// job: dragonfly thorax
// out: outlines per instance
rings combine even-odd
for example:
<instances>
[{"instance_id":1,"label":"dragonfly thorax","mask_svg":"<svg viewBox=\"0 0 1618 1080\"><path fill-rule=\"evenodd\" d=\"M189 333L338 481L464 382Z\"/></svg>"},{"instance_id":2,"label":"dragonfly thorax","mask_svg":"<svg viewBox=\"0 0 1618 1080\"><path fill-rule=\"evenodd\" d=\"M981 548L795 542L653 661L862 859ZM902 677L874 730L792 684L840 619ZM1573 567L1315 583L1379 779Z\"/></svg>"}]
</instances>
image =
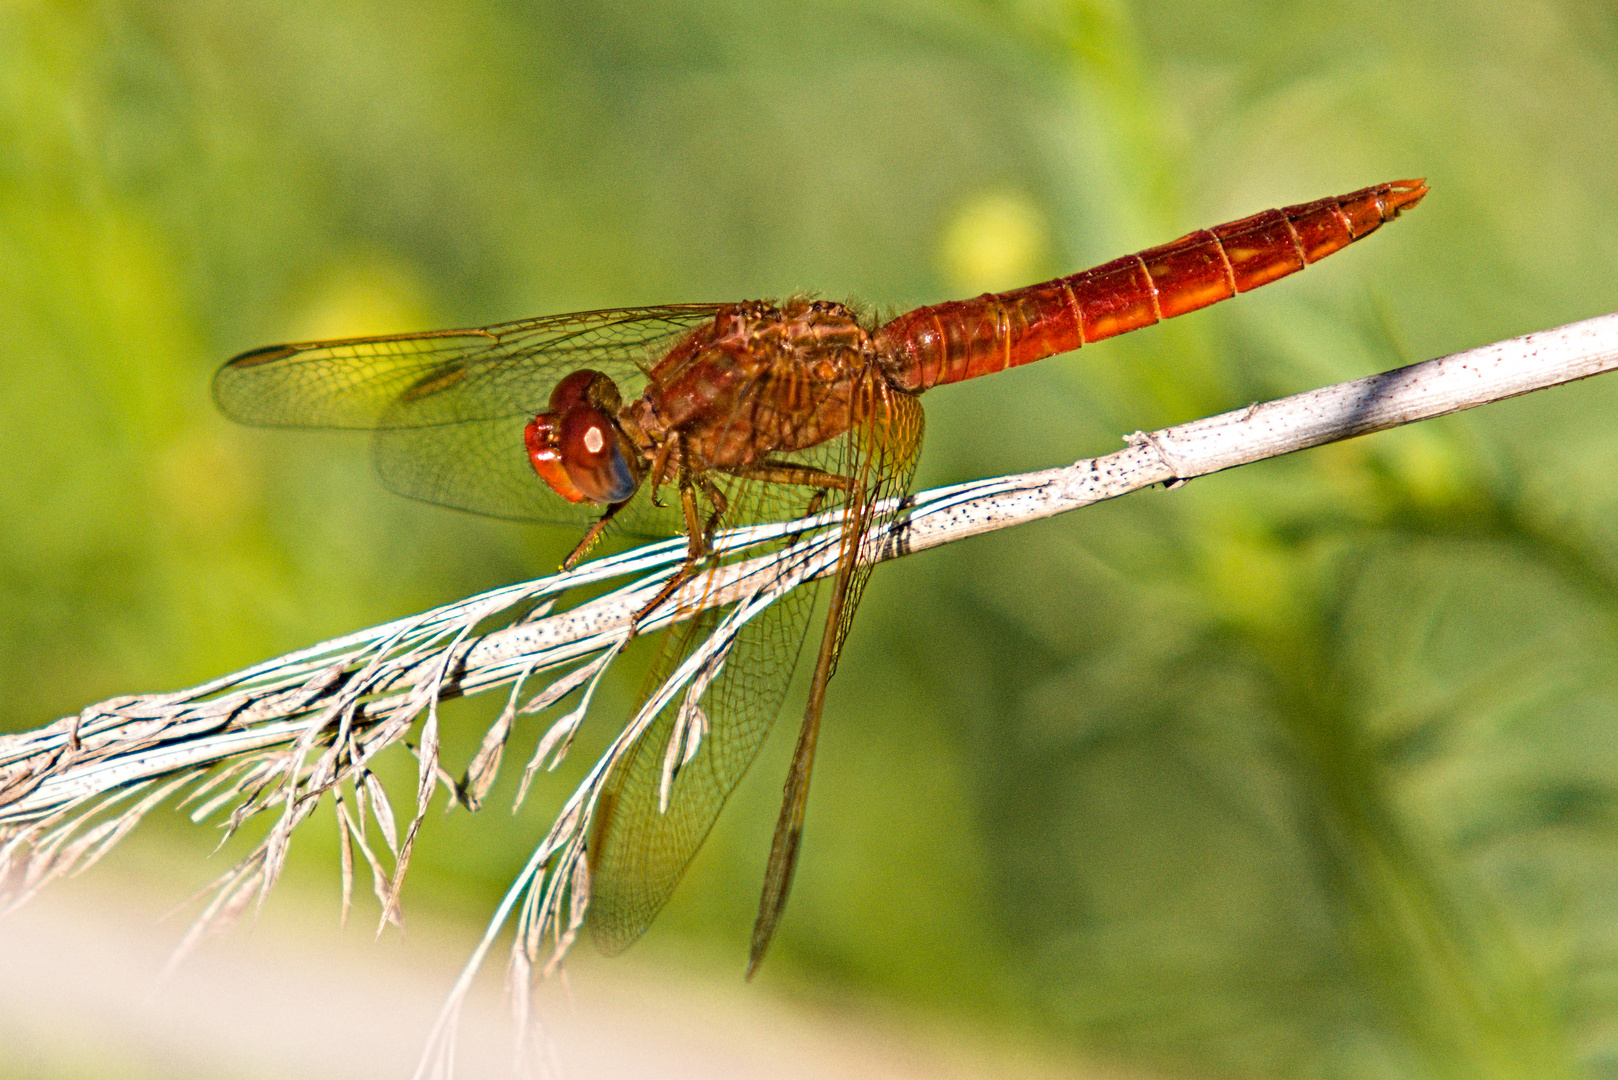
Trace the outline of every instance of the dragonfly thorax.
<instances>
[{"instance_id":1,"label":"dragonfly thorax","mask_svg":"<svg viewBox=\"0 0 1618 1080\"><path fill-rule=\"evenodd\" d=\"M697 469L749 466L774 454L814 447L849 430L854 387L872 367L874 354L869 333L852 310L835 302L796 298L784 302L754 301L725 306L713 319L685 335L651 370L645 392L621 411L626 430L643 433L648 460L668 439L680 439Z\"/></svg>"}]
</instances>

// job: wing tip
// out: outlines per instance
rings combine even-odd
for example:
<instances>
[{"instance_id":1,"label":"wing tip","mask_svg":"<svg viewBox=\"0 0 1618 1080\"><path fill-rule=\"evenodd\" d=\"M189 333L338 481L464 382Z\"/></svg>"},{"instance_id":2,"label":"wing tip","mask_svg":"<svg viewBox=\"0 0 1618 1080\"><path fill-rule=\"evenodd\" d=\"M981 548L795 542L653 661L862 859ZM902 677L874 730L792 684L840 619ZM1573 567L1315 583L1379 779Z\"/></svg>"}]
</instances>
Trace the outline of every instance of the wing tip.
<instances>
[{"instance_id":1,"label":"wing tip","mask_svg":"<svg viewBox=\"0 0 1618 1080\"><path fill-rule=\"evenodd\" d=\"M303 350L301 346L292 344L278 344L250 350L237 355L223 365L220 372L249 368L285 359Z\"/></svg>"}]
</instances>

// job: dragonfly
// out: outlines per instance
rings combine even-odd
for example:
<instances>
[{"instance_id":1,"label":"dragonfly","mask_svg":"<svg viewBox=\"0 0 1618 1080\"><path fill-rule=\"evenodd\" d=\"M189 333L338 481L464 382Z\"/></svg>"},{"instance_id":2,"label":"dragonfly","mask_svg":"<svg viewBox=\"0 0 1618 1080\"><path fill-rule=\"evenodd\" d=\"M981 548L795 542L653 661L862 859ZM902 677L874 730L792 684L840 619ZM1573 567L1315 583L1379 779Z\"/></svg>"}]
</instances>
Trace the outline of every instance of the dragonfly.
<instances>
[{"instance_id":1,"label":"dragonfly","mask_svg":"<svg viewBox=\"0 0 1618 1080\"><path fill-rule=\"evenodd\" d=\"M787 776L750 948L748 978L758 969L778 925L798 860L824 699L871 569L861 541L896 522L923 442L922 392L1042 359L1203 307L1286 276L1368 235L1424 198L1425 180L1411 178L1256 214L1060 278L1004 293L923 306L881 324L840 303L808 298L616 309L543 317L482 327L273 345L228 360L212 382L215 401L227 416L251 425L371 430L375 466L386 487L420 500L500 518L571 523L585 530L563 566L571 569L607 530L687 538L684 562L636 621L718 566L717 531L841 511L835 573L792 591L743 627L700 701L708 727L670 792L664 785L664 746L674 727L676 706L667 707L607 779L586 848L591 890L586 922L603 952L618 953L640 938L667 901L774 724L805 644L819 592L830 592L803 717ZM647 685L674 671L718 623L712 608L670 628Z\"/></svg>"}]
</instances>

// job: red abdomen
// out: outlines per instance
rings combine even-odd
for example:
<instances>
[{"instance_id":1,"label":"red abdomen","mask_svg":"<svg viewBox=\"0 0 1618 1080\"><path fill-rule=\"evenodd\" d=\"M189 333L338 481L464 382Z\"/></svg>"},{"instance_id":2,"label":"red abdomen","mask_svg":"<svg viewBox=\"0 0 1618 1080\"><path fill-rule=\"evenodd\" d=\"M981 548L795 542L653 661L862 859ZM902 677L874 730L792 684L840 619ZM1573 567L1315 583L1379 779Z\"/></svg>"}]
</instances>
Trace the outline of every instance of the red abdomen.
<instances>
[{"instance_id":1,"label":"red abdomen","mask_svg":"<svg viewBox=\"0 0 1618 1080\"><path fill-rule=\"evenodd\" d=\"M1025 364L1208 305L1290 274L1354 242L1419 201L1428 191L1423 180L1404 180L1379 185L1338 197L1272 210L1207 230L1062 278L1010 292L923 307L903 315L877 330L874 343L885 373L892 384L911 393Z\"/></svg>"}]
</instances>

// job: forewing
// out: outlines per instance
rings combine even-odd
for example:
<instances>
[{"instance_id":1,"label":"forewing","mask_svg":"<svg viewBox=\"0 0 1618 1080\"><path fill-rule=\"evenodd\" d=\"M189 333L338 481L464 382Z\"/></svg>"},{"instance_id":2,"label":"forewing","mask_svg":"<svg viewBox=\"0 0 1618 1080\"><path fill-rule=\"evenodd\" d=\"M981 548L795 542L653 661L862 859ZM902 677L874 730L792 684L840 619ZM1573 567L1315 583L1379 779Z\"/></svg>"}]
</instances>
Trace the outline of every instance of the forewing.
<instances>
[{"instance_id":1,"label":"forewing","mask_svg":"<svg viewBox=\"0 0 1618 1080\"><path fill-rule=\"evenodd\" d=\"M626 402L641 393L645 371L685 332L713 317L719 305L682 305L577 313L475 328L279 345L247 352L226 363L214 377L214 397L222 412L236 420L253 425L375 430L375 460L379 474L390 489L414 498L492 516L533 520L572 520L599 513L598 507L576 508L553 494L533 473L526 456L522 430L534 414L545 411L555 382L584 367L613 377Z\"/></svg>"}]
</instances>

